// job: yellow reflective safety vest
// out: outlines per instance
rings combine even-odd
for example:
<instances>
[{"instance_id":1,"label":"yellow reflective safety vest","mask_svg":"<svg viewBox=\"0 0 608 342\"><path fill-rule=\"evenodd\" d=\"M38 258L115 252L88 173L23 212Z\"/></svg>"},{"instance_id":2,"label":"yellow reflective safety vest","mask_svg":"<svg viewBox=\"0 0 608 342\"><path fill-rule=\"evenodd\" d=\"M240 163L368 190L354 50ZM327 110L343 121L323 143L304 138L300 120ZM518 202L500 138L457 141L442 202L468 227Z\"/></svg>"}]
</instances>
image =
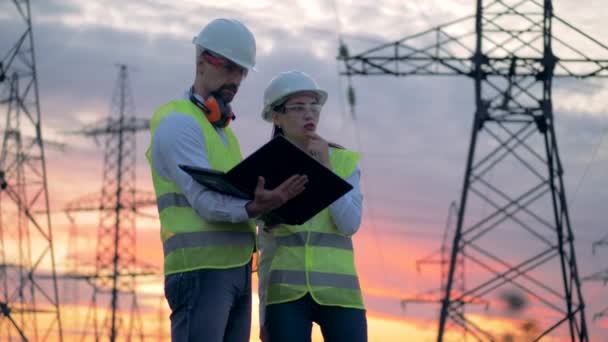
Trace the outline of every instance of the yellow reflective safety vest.
<instances>
[{"instance_id":1,"label":"yellow reflective safety vest","mask_svg":"<svg viewBox=\"0 0 608 342\"><path fill-rule=\"evenodd\" d=\"M325 208L305 224L301 225L281 225L271 231L276 243L276 250L271 262L266 291L266 305L295 301L309 293L318 304L360 309L364 309L360 286L355 266L352 239L338 230L330 215L329 208ZM360 155L352 151L340 149L334 149L330 155L330 161L332 169L337 175L343 178L349 177L354 171Z\"/></svg>"},{"instance_id":2,"label":"yellow reflective safety vest","mask_svg":"<svg viewBox=\"0 0 608 342\"><path fill-rule=\"evenodd\" d=\"M255 244L255 224L253 220L238 223L220 222L209 222L201 218L190 205L185 196L175 183L158 175L154 167L151 151L156 129L161 121L169 115L176 112L190 116L196 120L204 134L208 158L211 168L221 171L227 171L241 161L242 157L237 139L229 128L225 129L227 145L222 142L221 138L200 109L188 100L170 101L156 110L151 121L151 142L146 154L152 173L152 178L156 196L161 226L160 234L163 245L165 275L205 268L222 269L236 267L248 263L251 259Z\"/></svg>"}]
</instances>

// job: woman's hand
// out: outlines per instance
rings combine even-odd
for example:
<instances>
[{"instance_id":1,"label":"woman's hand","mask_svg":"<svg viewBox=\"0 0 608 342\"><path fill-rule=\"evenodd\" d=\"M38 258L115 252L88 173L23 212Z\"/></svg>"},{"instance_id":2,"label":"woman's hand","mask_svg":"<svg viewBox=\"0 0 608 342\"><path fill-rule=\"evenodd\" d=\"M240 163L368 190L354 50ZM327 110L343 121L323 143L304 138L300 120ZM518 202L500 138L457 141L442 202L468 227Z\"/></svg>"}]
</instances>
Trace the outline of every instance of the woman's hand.
<instances>
[{"instance_id":1,"label":"woman's hand","mask_svg":"<svg viewBox=\"0 0 608 342\"><path fill-rule=\"evenodd\" d=\"M317 134L312 131L308 136L309 140L308 147L307 146L308 151L313 157L319 161L328 168L331 168L329 160L329 146L327 141Z\"/></svg>"}]
</instances>

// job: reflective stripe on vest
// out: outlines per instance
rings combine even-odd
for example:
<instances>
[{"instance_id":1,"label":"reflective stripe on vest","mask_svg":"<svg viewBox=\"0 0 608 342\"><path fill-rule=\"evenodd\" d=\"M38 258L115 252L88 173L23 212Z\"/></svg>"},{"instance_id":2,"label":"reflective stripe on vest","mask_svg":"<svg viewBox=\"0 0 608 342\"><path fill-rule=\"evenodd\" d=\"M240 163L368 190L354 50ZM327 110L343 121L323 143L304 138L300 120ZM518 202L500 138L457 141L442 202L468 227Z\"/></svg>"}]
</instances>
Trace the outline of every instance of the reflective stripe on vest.
<instances>
[{"instance_id":1,"label":"reflective stripe on vest","mask_svg":"<svg viewBox=\"0 0 608 342\"><path fill-rule=\"evenodd\" d=\"M310 240L308 241L308 245L322 247L330 247L342 249L352 250L353 248L352 240L350 238L336 234L316 232L310 232ZM282 246L287 246L291 247L298 246L305 246L308 234L305 230L297 233L286 236L276 238L277 245Z\"/></svg>"},{"instance_id":2,"label":"reflective stripe on vest","mask_svg":"<svg viewBox=\"0 0 608 342\"><path fill-rule=\"evenodd\" d=\"M205 232L199 232L183 233L172 236L164 241L163 242L163 248L165 257L175 250L183 248L189 248L213 246L223 245L230 246L250 246L255 242L254 237L251 233L247 232L208 231L207 231Z\"/></svg>"},{"instance_id":3,"label":"reflective stripe on vest","mask_svg":"<svg viewBox=\"0 0 608 342\"><path fill-rule=\"evenodd\" d=\"M339 288L344 288L357 290L360 289L359 281L357 276L327 273L309 271L308 274L309 285L314 286L329 286ZM306 278L306 271L301 271L274 270L270 273L269 284L307 285Z\"/></svg>"}]
</instances>

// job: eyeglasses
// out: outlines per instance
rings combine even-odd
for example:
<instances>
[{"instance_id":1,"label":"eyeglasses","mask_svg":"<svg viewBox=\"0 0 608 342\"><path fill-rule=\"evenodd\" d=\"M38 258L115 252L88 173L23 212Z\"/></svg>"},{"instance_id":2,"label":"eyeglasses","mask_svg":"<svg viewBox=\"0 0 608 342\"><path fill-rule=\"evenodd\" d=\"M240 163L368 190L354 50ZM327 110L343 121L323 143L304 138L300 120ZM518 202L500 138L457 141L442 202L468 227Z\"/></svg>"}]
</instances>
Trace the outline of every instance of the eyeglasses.
<instances>
[{"instance_id":1,"label":"eyeglasses","mask_svg":"<svg viewBox=\"0 0 608 342\"><path fill-rule=\"evenodd\" d=\"M247 76L249 70L233 62L222 56L216 54L209 51L204 51L202 55L206 62L214 66L223 68L226 72L231 73L237 72L243 76Z\"/></svg>"},{"instance_id":2,"label":"eyeglasses","mask_svg":"<svg viewBox=\"0 0 608 342\"><path fill-rule=\"evenodd\" d=\"M317 103L312 103L314 104L300 104L288 105L284 106L285 112L286 113L292 113L298 115L304 115L305 113L310 111L311 113L315 114L319 114L322 108L322 105Z\"/></svg>"}]
</instances>

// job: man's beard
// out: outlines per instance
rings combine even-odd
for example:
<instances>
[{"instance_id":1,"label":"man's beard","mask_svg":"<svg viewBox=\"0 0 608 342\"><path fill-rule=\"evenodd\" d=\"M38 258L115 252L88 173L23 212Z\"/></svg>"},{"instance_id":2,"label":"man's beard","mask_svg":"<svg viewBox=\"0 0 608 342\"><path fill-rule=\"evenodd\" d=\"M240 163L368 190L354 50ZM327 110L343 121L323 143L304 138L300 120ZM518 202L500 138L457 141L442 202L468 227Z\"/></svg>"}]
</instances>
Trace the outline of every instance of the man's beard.
<instances>
[{"instance_id":1,"label":"man's beard","mask_svg":"<svg viewBox=\"0 0 608 342\"><path fill-rule=\"evenodd\" d=\"M221 98L225 103L229 103L231 102L238 91L238 86L235 84L225 84L215 91L214 93L219 95Z\"/></svg>"}]
</instances>

